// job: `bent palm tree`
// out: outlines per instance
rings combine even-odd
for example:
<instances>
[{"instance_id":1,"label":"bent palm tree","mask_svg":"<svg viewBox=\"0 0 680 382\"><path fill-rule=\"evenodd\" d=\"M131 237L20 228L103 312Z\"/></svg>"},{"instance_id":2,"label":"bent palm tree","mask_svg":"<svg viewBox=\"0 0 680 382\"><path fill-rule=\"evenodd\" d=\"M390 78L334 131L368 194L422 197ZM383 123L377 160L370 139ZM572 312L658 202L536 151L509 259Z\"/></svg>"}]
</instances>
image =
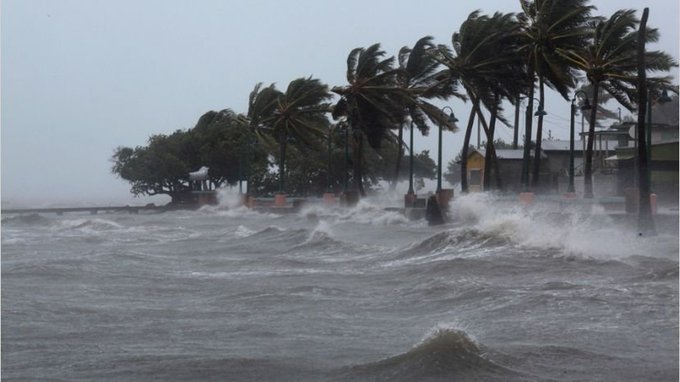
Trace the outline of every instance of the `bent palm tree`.
<instances>
[{"instance_id":1,"label":"bent palm tree","mask_svg":"<svg viewBox=\"0 0 680 382\"><path fill-rule=\"evenodd\" d=\"M403 109L407 95L397 84L398 71L393 67L394 57L383 59L385 52L380 49L380 44L375 44L367 48L356 48L351 51L347 60L347 85L333 87L332 91L341 97L333 109L333 116L336 120L341 117L345 117L352 131L353 159L353 175L355 186L362 197L366 194L363 185L362 163L363 137L367 138L369 145L373 148L378 148L387 131L397 128L403 117Z\"/></svg>"},{"instance_id":2,"label":"bent palm tree","mask_svg":"<svg viewBox=\"0 0 680 382\"><path fill-rule=\"evenodd\" d=\"M438 80L437 75L440 64L431 53L437 48L432 42L432 36L427 36L418 40L413 48L403 47L398 53L399 71L396 84L408 95L403 99L408 103L403 106L416 127L425 135L429 130L428 120L436 125L455 132L457 128L448 118L442 110L428 101L432 99L447 100L451 95L463 97L456 92L455 86L450 87ZM394 189L399 176L402 152L403 138L403 123L399 123L398 136L398 155L396 163L394 181L390 188Z\"/></svg>"},{"instance_id":3,"label":"bent palm tree","mask_svg":"<svg viewBox=\"0 0 680 382\"><path fill-rule=\"evenodd\" d=\"M595 128L599 99L600 87L602 87L622 105L629 110L633 110L638 100L636 90L638 76L636 53L638 32L635 30L639 22L633 10L621 10L614 13L608 20L592 20L592 36L589 43L576 49L557 49L558 54L565 58L575 67L585 72L588 81L592 84L593 92L592 108L589 119L589 125L584 174L584 197L593 198L592 175L592 157ZM666 71L677 65L671 57L662 51L650 51L645 53L646 71ZM646 29L646 42L654 42L658 40L658 31L654 29Z\"/></svg>"},{"instance_id":4,"label":"bent palm tree","mask_svg":"<svg viewBox=\"0 0 680 382\"><path fill-rule=\"evenodd\" d=\"M539 83L539 110L543 110L545 102L544 90L545 84L557 91L564 99L568 101L569 92L575 85L575 77L572 69L564 58L556 53L557 49L567 50L583 46L587 40L588 31L585 27L590 17L590 12L595 8L587 5L587 0L520 0L523 12L518 15L518 19L522 27L522 32L525 40L521 50L526 60L529 79L528 109L526 123L525 166L528 166L529 145L531 138L534 92L535 81L537 76ZM541 163L540 156L542 136L543 116L539 115L536 132L536 142L532 184L535 187L539 185L540 167ZM529 184L528 173L528 167L525 168L525 185Z\"/></svg>"},{"instance_id":5,"label":"bent palm tree","mask_svg":"<svg viewBox=\"0 0 680 382\"><path fill-rule=\"evenodd\" d=\"M495 122L496 118L509 125L501 113L500 101L502 97L510 97L522 87L518 84L524 79L523 64L515 53L517 49L516 38L516 25L513 15L497 13L492 16L480 16L479 11L474 11L462 24L459 31L453 34L452 41L453 51L444 45L438 45L437 59L447 68L440 72L439 77L451 84L459 82L465 90L472 103L472 108L466 129L461 156L461 184L462 192L468 192L467 171L467 160L469 143L475 115L482 120L481 105L491 112ZM495 160L493 140L484 120L485 131L487 135L488 149L491 161Z\"/></svg>"},{"instance_id":6,"label":"bent palm tree","mask_svg":"<svg viewBox=\"0 0 680 382\"><path fill-rule=\"evenodd\" d=\"M279 193L284 193L285 165L285 156L289 138L294 139L296 143L300 143L307 147L317 147L322 138L328 133L329 122L326 115L330 110L330 106L327 102L331 97L327 86L321 83L320 80L309 77L296 79L290 82L285 93L280 94L276 101L276 106L266 123L272 127L280 149L279 172Z\"/></svg>"}]
</instances>

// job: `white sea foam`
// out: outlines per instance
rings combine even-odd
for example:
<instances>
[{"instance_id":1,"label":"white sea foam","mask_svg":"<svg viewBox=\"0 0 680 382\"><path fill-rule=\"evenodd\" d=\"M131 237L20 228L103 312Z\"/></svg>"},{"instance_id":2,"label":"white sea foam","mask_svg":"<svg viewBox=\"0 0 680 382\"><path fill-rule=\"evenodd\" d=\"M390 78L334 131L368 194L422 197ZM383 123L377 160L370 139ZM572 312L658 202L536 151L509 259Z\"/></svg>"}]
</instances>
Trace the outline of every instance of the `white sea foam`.
<instances>
[{"instance_id":1,"label":"white sea foam","mask_svg":"<svg viewBox=\"0 0 680 382\"><path fill-rule=\"evenodd\" d=\"M415 348L431 342L446 333L456 333L465 338L469 339L472 343L476 345L479 343L475 336L471 334L469 325L455 320L445 322L440 322L428 330L426 334L413 346Z\"/></svg>"},{"instance_id":2,"label":"white sea foam","mask_svg":"<svg viewBox=\"0 0 680 382\"><path fill-rule=\"evenodd\" d=\"M58 220L57 229L62 230L79 230L85 232L94 232L124 229L124 226L110 220L98 218L80 218L76 219Z\"/></svg>"},{"instance_id":3,"label":"white sea foam","mask_svg":"<svg viewBox=\"0 0 680 382\"><path fill-rule=\"evenodd\" d=\"M350 222L361 224L367 224L379 226L403 224L409 221L402 213L395 211L386 211L384 205L378 204L366 199L361 199L355 207L344 212L339 218L341 220L352 221Z\"/></svg>"},{"instance_id":4,"label":"white sea foam","mask_svg":"<svg viewBox=\"0 0 680 382\"><path fill-rule=\"evenodd\" d=\"M222 188L217 190L218 207L224 207L230 209L234 209L243 206L243 194L235 193L231 190L226 188Z\"/></svg>"},{"instance_id":5,"label":"white sea foam","mask_svg":"<svg viewBox=\"0 0 680 382\"><path fill-rule=\"evenodd\" d=\"M254 231L242 225L239 225L234 232L235 236L243 238L243 237L247 237L252 235L256 233L256 231Z\"/></svg>"},{"instance_id":6,"label":"white sea foam","mask_svg":"<svg viewBox=\"0 0 680 382\"><path fill-rule=\"evenodd\" d=\"M586 210L567 209L554 205L536 203L528 209L519 205L519 201L509 201L487 193L471 193L455 199L451 206L450 214L457 223L466 225L488 234L510 240L519 245L542 248L554 248L562 250L568 254L586 254L592 257L626 257L634 255L648 254L653 239L639 237L633 232L619 228L611 218L604 213L601 206L596 205Z\"/></svg>"}]
</instances>

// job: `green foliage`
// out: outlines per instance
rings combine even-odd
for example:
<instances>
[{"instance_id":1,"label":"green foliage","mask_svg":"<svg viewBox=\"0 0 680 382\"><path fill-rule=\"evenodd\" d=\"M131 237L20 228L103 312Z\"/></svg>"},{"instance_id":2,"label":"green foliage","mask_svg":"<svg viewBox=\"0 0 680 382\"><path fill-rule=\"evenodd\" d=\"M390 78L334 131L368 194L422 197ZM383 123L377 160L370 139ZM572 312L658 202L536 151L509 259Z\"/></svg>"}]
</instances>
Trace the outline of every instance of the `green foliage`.
<instances>
[{"instance_id":1,"label":"green foliage","mask_svg":"<svg viewBox=\"0 0 680 382\"><path fill-rule=\"evenodd\" d=\"M635 109L638 98L638 59L637 54L639 21L632 10L619 10L607 19L600 18L592 20L589 26L590 38L586 44L568 49L557 49L556 52L566 59L574 67L584 72L593 89L592 109L589 118L588 143L585 156L584 175L585 196L592 197L592 167L593 145L599 100L600 87L603 88L623 106L630 110ZM678 64L668 55L659 51L645 51L646 72L665 71ZM651 91L669 86L667 78L647 79ZM645 42L654 42L658 40L658 33L656 29L645 28Z\"/></svg>"},{"instance_id":2,"label":"green foliage","mask_svg":"<svg viewBox=\"0 0 680 382\"><path fill-rule=\"evenodd\" d=\"M145 194L150 195L166 194L174 197L186 190L187 186L189 168L186 166L187 159L184 154L189 151L187 146L189 142L185 139L185 132L178 131L169 136L163 135L153 135L148 142L148 146L132 148L122 147L117 148L112 159L114 163L111 171L131 183L131 192L135 195Z\"/></svg>"},{"instance_id":3,"label":"green foliage","mask_svg":"<svg viewBox=\"0 0 680 382\"><path fill-rule=\"evenodd\" d=\"M332 87L332 91L341 97L334 107L333 118L345 117L353 130L361 131L367 138L369 145L374 148L378 148L382 142L386 131L397 128L402 119L406 95L404 91L397 86L397 77L399 73L394 67L394 57L383 59L385 52L380 49L380 44L375 44L367 48L356 48L350 52L347 62L347 79L348 85Z\"/></svg>"},{"instance_id":4,"label":"green foliage","mask_svg":"<svg viewBox=\"0 0 680 382\"><path fill-rule=\"evenodd\" d=\"M441 108L432 104L432 100L445 100L452 96L471 101L473 107L467 122L463 148L443 177L455 184L465 170L474 118L478 118L487 135L487 164L492 165L495 148L511 148L509 144L494 138L495 121L510 125L503 115L503 100L516 104L524 93L530 97L528 114L532 114L535 83L537 78L541 106L544 100L544 85L554 89L567 100L581 73L590 81L583 88L595 106L590 118L593 122L597 113L606 118L615 118L617 114L597 107L598 103L612 97L629 110L638 108L636 48L639 22L631 10L618 11L608 19L590 16L594 8L585 0L520 0L521 13L484 15L479 11L472 12L452 36L451 47L435 45L431 36L420 38L412 47L404 46L396 57L388 57L378 44L352 50L347 57L346 84L331 89L339 98L331 108L332 96L325 84L311 77L300 77L290 82L284 91L258 83L249 95L247 113L238 114L228 109L203 114L192 129L150 137L146 146L117 148L112 157L112 172L131 184L131 192L136 195L166 194L179 201L190 189L189 172L207 165L210 184L217 187L248 180L251 194L270 194L277 191L297 195L317 195L329 189L342 190L346 179L365 195L364 182L369 187L381 180L405 179L410 158L404 154L404 126L416 128L426 135L432 125L456 132L456 127ZM665 71L678 64L664 52L646 51L647 71ZM414 156L416 177L434 178L436 165L426 150ZM677 124L677 96L676 101L663 107L654 104L654 117ZM658 99L661 90L674 90L667 76L648 79L651 99ZM588 175L592 152L594 122L591 126L585 167ZM657 29L646 28L647 42L656 42L659 37ZM537 147L541 142L542 120L539 116L536 138ZM531 118L527 118L525 135L531 143ZM330 111L338 123L333 127L326 116ZM487 109L491 116L488 125L481 108ZM534 172L536 181L540 162L536 160ZM463 177L462 186L464 193L468 185ZM485 176L493 172L485 167Z\"/></svg>"},{"instance_id":5,"label":"green foliage","mask_svg":"<svg viewBox=\"0 0 680 382\"><path fill-rule=\"evenodd\" d=\"M135 195L152 195L165 194L171 196L174 200L183 199L185 194L190 190L189 179L189 172L198 170L202 166L209 167L208 177L210 182L216 187L246 179L250 169L249 164L253 164L252 169L263 168L267 157L266 153L256 144L255 135L241 123L238 116L229 109L218 112L211 111L203 115L193 129L186 131L179 130L170 135L155 135L150 138L147 146L134 148L120 147L116 150L112 158L113 163L112 172L131 183L131 192Z\"/></svg>"}]
</instances>

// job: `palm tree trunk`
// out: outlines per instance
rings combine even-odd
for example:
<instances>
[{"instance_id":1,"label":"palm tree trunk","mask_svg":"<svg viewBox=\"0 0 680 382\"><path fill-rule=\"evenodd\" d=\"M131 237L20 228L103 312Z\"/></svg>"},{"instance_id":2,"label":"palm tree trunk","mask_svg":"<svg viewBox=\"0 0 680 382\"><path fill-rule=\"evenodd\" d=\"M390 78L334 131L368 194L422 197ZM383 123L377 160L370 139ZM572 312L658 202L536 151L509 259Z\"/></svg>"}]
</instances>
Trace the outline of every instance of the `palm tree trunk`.
<instances>
[{"instance_id":1,"label":"palm tree trunk","mask_svg":"<svg viewBox=\"0 0 680 382\"><path fill-rule=\"evenodd\" d=\"M362 132L355 130L353 133L353 142L354 140L353 149L353 175L355 186L361 197L365 197L366 193L363 184L363 173L362 169L363 151L363 145Z\"/></svg>"},{"instance_id":2,"label":"palm tree trunk","mask_svg":"<svg viewBox=\"0 0 680 382\"><path fill-rule=\"evenodd\" d=\"M593 147L595 135L595 129L598 104L599 82L593 82L593 98L592 107L589 120L588 143L587 141L584 174L584 198L593 198L592 169L592 165Z\"/></svg>"},{"instance_id":3,"label":"palm tree trunk","mask_svg":"<svg viewBox=\"0 0 680 382\"><path fill-rule=\"evenodd\" d=\"M530 79L527 109L525 116L525 137L523 159L521 179L523 189L527 192L529 184L529 171L531 151L531 142L533 115L534 78L535 73L532 66L529 72Z\"/></svg>"},{"instance_id":4,"label":"palm tree trunk","mask_svg":"<svg viewBox=\"0 0 680 382\"><path fill-rule=\"evenodd\" d=\"M475 118L476 111L477 107L475 105L473 100L473 106L469 117L468 122L465 133L463 145L461 152L461 193L468 193L469 189L468 184L467 169L468 149Z\"/></svg>"},{"instance_id":5,"label":"palm tree trunk","mask_svg":"<svg viewBox=\"0 0 680 382\"><path fill-rule=\"evenodd\" d=\"M285 129L282 129L280 133L280 152L279 175L279 193L284 193L284 189L285 183L284 185L285 167L285 159L287 139L287 133Z\"/></svg>"},{"instance_id":6,"label":"palm tree trunk","mask_svg":"<svg viewBox=\"0 0 680 382\"><path fill-rule=\"evenodd\" d=\"M518 96L515 102L515 116L514 123L513 136L512 149L516 150L518 147L518 135L519 125L520 101L519 96Z\"/></svg>"},{"instance_id":7,"label":"palm tree trunk","mask_svg":"<svg viewBox=\"0 0 680 382\"><path fill-rule=\"evenodd\" d=\"M535 190L539 189L540 183L541 148L542 144L543 115L539 115L537 124L536 135L535 155L534 162L534 167L532 177L532 185ZM544 93L544 84L543 77L539 75L539 90L540 94L539 105L539 110L544 110L544 100L545 102Z\"/></svg>"},{"instance_id":8,"label":"palm tree trunk","mask_svg":"<svg viewBox=\"0 0 680 382\"><path fill-rule=\"evenodd\" d=\"M638 226L639 232L645 235L655 235L655 230L654 221L652 217L650 196L651 190L650 178L648 175L649 168L647 146L651 149L651 142L647 142L647 129L651 129L651 119L649 127L645 125L649 93L647 88L645 54L646 26L649 9L644 7L643 13L639 27L637 46L638 76L638 97L639 101L638 106L639 110L638 115L638 136L639 186L640 190L638 203L639 207L638 214ZM651 114L651 105L649 111Z\"/></svg>"},{"instance_id":9,"label":"palm tree trunk","mask_svg":"<svg viewBox=\"0 0 680 382\"><path fill-rule=\"evenodd\" d=\"M480 122L485 134L487 137L491 136L489 128L485 119L478 104L477 113ZM493 167L497 172L499 167L495 150L495 147L492 142L490 149L490 162L493 166ZM496 172L496 181L499 188L501 187L500 173Z\"/></svg>"},{"instance_id":10,"label":"palm tree trunk","mask_svg":"<svg viewBox=\"0 0 680 382\"><path fill-rule=\"evenodd\" d=\"M400 124L398 134L398 150L394 177L393 181L390 187L390 190L395 190L397 184L399 180L399 176L402 158L403 152L402 154L403 144L403 124Z\"/></svg>"},{"instance_id":11,"label":"palm tree trunk","mask_svg":"<svg viewBox=\"0 0 680 382\"><path fill-rule=\"evenodd\" d=\"M495 105L491 112L487 137L485 159L483 179L484 190L490 189L488 190L494 189L491 184L491 173L492 163L496 157L494 144L495 126L497 118L497 114L498 110ZM494 96L494 101L496 106L498 104L500 96L497 92ZM498 187L498 182L496 182L496 187Z\"/></svg>"}]
</instances>

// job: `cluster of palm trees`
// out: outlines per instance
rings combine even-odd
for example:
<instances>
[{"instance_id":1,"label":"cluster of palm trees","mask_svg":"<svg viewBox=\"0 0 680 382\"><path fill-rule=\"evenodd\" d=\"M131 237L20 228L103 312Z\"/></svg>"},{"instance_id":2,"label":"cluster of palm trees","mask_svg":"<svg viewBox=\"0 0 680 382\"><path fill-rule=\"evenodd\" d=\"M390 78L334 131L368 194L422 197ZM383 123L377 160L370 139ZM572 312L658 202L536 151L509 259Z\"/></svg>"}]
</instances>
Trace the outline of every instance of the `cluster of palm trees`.
<instances>
[{"instance_id":1,"label":"cluster of palm trees","mask_svg":"<svg viewBox=\"0 0 680 382\"><path fill-rule=\"evenodd\" d=\"M352 50L347 59L346 85L330 88L313 78L300 78L291 82L285 92L269 87L256 86L250 97L247 124L263 139L279 146L280 192L284 192L286 146L291 143L313 146L337 126L345 126L352 148L352 178L356 190L363 196L362 154L366 144L375 150L386 140L398 143L401 155L404 127L416 128L426 134L432 126L453 131L457 129L452 118L432 102L454 98L471 102L472 108L466 124L461 160L461 188L467 193L467 151L474 122L479 122L486 135L486 164L484 185L502 189L493 142L497 122L510 125L503 114L505 101L517 106L523 98L528 102L525 130L523 185L536 188L540 182L540 155L535 155L531 175L529 170L534 110L534 102L538 102L534 152L539 153L541 149L546 85L568 100L584 76L592 90L585 167L585 196L592 196L592 154L599 94L602 88L628 110L639 109L637 49L643 41L637 38L642 35L647 43L658 40L658 30L645 28L645 34L639 34L640 21L633 10L619 10L608 18L593 15L595 8L585 0L520 0L521 12L486 15L473 11L452 36L451 45L435 44L430 36L421 38L411 47L403 47L396 57L388 57L378 44ZM676 65L675 60L664 52L644 50L644 70L651 72L664 72ZM647 78L651 88L659 90L670 87L670 77ZM395 180L399 173L400 158L396 161ZM335 126L326 116L332 114ZM334 104L333 93L340 98ZM484 109L490 117L486 121Z\"/></svg>"}]
</instances>

